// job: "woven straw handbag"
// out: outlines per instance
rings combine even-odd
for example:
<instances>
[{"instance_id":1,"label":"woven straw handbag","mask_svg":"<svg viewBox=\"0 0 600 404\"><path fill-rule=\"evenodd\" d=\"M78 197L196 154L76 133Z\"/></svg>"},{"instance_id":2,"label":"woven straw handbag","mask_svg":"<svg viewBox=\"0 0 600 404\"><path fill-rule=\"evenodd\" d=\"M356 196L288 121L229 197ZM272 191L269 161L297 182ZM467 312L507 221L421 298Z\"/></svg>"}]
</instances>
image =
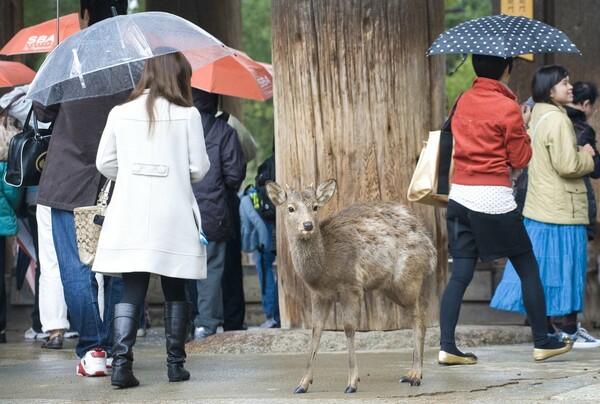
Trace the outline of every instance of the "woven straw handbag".
<instances>
[{"instance_id":1,"label":"woven straw handbag","mask_svg":"<svg viewBox=\"0 0 600 404\"><path fill-rule=\"evenodd\" d=\"M108 202L110 191L112 181L108 180L104 185L98 196L98 200L96 205L76 208L73 210L77 244L80 260L84 265L92 265L95 257L103 219Z\"/></svg>"}]
</instances>

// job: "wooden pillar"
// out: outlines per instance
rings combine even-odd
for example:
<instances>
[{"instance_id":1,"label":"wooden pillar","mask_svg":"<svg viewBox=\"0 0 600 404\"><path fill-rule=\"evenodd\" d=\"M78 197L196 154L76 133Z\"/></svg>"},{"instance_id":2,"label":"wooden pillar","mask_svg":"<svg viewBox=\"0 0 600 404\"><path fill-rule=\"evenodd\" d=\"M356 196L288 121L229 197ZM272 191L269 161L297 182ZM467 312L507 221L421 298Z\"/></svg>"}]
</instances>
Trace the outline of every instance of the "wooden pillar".
<instances>
[{"instance_id":1,"label":"wooden pillar","mask_svg":"<svg viewBox=\"0 0 600 404\"><path fill-rule=\"evenodd\" d=\"M331 177L338 180L338 193L321 214L325 215L356 202L371 200L391 200L406 203L406 191L421 148L429 130L440 126L443 119L444 99L444 67L442 58L426 58L425 53L429 45L443 29L444 2L440 0L331 0L325 1L280 0L272 2L272 50L276 81L274 91L277 176L279 182L299 189ZM308 291L294 271L283 229L283 220L278 220L277 236L278 254L279 300L283 327L310 327L310 304ZM439 251L439 269L428 285L430 301L428 324L437 324L440 291L445 281L447 266L445 227L441 210L409 204L423 219L433 236ZM360 330L410 328L410 316L376 292L366 294L361 309ZM338 312L329 321L328 328L343 329Z\"/></svg>"}]
</instances>

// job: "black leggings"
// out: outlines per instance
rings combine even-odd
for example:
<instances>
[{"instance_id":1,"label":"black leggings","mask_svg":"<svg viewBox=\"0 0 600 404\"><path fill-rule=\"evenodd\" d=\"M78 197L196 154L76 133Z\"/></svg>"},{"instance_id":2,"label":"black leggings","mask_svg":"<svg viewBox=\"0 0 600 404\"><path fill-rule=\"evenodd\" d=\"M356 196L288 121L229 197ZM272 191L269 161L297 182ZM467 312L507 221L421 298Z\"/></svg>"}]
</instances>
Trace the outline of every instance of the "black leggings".
<instances>
[{"instance_id":1,"label":"black leggings","mask_svg":"<svg viewBox=\"0 0 600 404\"><path fill-rule=\"evenodd\" d=\"M123 273L123 291L121 303L127 303L143 307L148 287L151 273L145 272L134 272L132 273ZM185 279L161 276L161 283L163 294L165 301L186 301L185 286Z\"/></svg>"},{"instance_id":2,"label":"black leggings","mask_svg":"<svg viewBox=\"0 0 600 404\"><path fill-rule=\"evenodd\" d=\"M531 328L535 347L542 347L547 342L546 310L545 297L539 274L537 261L532 251L509 257L521 281L524 305ZM458 320L463 296L473 277L477 258L453 258L452 273L441 300L440 315L440 341L443 351L445 347L455 347L455 330Z\"/></svg>"}]
</instances>

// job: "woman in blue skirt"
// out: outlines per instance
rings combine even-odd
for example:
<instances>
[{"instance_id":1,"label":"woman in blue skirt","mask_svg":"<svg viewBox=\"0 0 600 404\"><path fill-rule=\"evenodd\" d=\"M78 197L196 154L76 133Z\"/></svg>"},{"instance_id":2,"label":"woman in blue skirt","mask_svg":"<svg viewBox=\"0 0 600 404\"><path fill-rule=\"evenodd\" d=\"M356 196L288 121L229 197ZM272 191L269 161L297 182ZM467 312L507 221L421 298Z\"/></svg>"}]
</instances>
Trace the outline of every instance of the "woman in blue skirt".
<instances>
[{"instance_id":1,"label":"woman in blue skirt","mask_svg":"<svg viewBox=\"0 0 600 404\"><path fill-rule=\"evenodd\" d=\"M577 314L583 310L587 259L587 245L586 226L589 222L586 187L582 177L593 170L595 151L589 143L578 148L573 126L563 106L573 100L572 86L566 69L557 65L543 66L535 73L532 84L532 96L536 103L532 113L529 132L532 139L533 154L529 164L529 177L527 194L523 213L525 226L531 240L538 263L545 294L548 320L548 333L562 339L568 337L574 341L574 347L598 347L600 343L588 334L577 322ZM512 264L508 261L502 280L497 288L490 305L494 308L525 313L519 279ZM563 316L561 334L557 336L549 316Z\"/></svg>"}]
</instances>

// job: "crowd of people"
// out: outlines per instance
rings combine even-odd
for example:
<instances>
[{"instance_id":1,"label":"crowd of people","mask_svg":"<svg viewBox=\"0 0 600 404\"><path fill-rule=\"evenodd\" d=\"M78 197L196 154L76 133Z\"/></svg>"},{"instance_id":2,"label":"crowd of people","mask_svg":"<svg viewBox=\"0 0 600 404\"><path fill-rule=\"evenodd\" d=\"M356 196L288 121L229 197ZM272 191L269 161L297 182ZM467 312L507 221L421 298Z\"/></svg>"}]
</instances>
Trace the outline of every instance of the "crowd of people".
<instances>
[{"instance_id":1,"label":"crowd of people","mask_svg":"<svg viewBox=\"0 0 600 404\"><path fill-rule=\"evenodd\" d=\"M210 338L221 325L224 331L246 330L241 251L255 254L265 321L262 328L280 327L275 259L274 216L266 216L261 195L265 180L274 178L274 154L264 164L266 176L241 192L248 162L257 154L247 136L237 130L229 115L219 110L218 95L190 88L191 66L183 54L175 51L147 60L139 82L132 91L48 106L33 104L38 121L53 124L53 134L39 187L25 193L2 182L0 186L0 249L6 250L6 236L16 234L19 199L29 200L29 222L34 224L38 267L35 292L39 311L25 337L43 339L42 348L61 349L66 335L78 335L76 373L81 376L111 376L111 385L124 389L140 384L133 372L133 349L145 316L145 302L151 275L159 275L163 294L168 381L187 381L191 374L184 368L186 340ZM596 205L590 178L600 178L600 156L596 147L595 132L586 121L593 115L597 94L595 85L584 81L571 85L568 70L556 65L540 67L532 79L533 108L519 105L507 85L513 68L512 58L472 55L477 79L458 99L452 121L455 169L447 209L448 252L453 259L451 277L443 293L440 310L440 349L437 362L444 365L471 365L477 363L477 355L460 351L454 338L463 296L472 279L477 262L509 258L504 274L490 306L526 314L532 332L534 360L543 360L579 348L599 347L600 343L582 327L577 318L583 309L587 262L587 242L595 236ZM96 204L97 196L107 180L115 182L93 266L80 262L77 245L73 209ZM127 0L99 1L80 0L82 29L114 15L127 13ZM517 208L511 181L511 170L528 168L528 189L522 214ZM6 311L5 260L0 260L0 342L5 342ZM16 117L18 104L14 103L12 112ZM7 165L1 162L0 176ZM13 92L2 101L14 99Z\"/></svg>"},{"instance_id":2,"label":"crowd of people","mask_svg":"<svg viewBox=\"0 0 600 404\"><path fill-rule=\"evenodd\" d=\"M456 346L455 331L464 294L473 277L477 261L485 262L507 257L508 261L502 279L492 298L491 307L526 314L532 332L534 360L542 360L568 352L572 348L594 348L600 345L577 321L577 315L583 311L587 263L587 241L594 234L595 203L588 177L598 178L600 166L594 131L585 121L592 115L597 93L595 84L578 82L571 86L568 70L558 65L543 66L536 71L532 81L533 113L529 105L519 105L514 94L507 86L513 66L513 59L484 55L472 55L472 62L477 77L471 89L464 92L457 101L452 123L455 171L452 180L446 217L447 222L449 254L452 258L452 273L442 297L440 309L440 347L438 362L444 365L470 365L478 363L476 354L463 352ZM525 169L528 176L523 213L518 209L511 180L511 170ZM560 323L553 321L553 317L561 317Z\"/></svg>"},{"instance_id":3,"label":"crowd of people","mask_svg":"<svg viewBox=\"0 0 600 404\"><path fill-rule=\"evenodd\" d=\"M0 202L0 248L6 249L6 237L18 233L17 214L21 200L29 202L29 221L38 227L33 233L37 272L32 328L25 333L25 338L42 340L41 348L62 349L65 337L78 336L76 373L80 376L111 376L111 385L120 388L134 387L140 383L133 373L133 347L138 336L144 336L146 296L151 275L159 275L163 292L168 381L175 382L188 380L191 376L185 368L185 344L190 338L203 339L216 333L219 325L225 331L246 330L241 237L240 198L239 191L246 176L246 164L256 156L256 145L252 137L235 118L218 110L219 96L190 87L191 67L185 56L174 50L147 60L140 79L134 89L111 95L45 106L20 97L28 92L25 85L2 97L12 102L10 113L22 120L32 108L41 125L53 123L52 137L39 186L24 191L2 182ZM86 265L79 260L73 209L93 205L108 179L114 184L93 265ZM81 1L80 22L82 29L112 16L127 13L127 0ZM6 342L6 288L2 282L0 290L0 342ZM279 317L273 320L277 299L276 289L265 328L279 327ZM276 287L275 274L271 272L270 288ZM3 282L5 270L3 258L0 274ZM4 171L7 163L1 162L0 170Z\"/></svg>"}]
</instances>

